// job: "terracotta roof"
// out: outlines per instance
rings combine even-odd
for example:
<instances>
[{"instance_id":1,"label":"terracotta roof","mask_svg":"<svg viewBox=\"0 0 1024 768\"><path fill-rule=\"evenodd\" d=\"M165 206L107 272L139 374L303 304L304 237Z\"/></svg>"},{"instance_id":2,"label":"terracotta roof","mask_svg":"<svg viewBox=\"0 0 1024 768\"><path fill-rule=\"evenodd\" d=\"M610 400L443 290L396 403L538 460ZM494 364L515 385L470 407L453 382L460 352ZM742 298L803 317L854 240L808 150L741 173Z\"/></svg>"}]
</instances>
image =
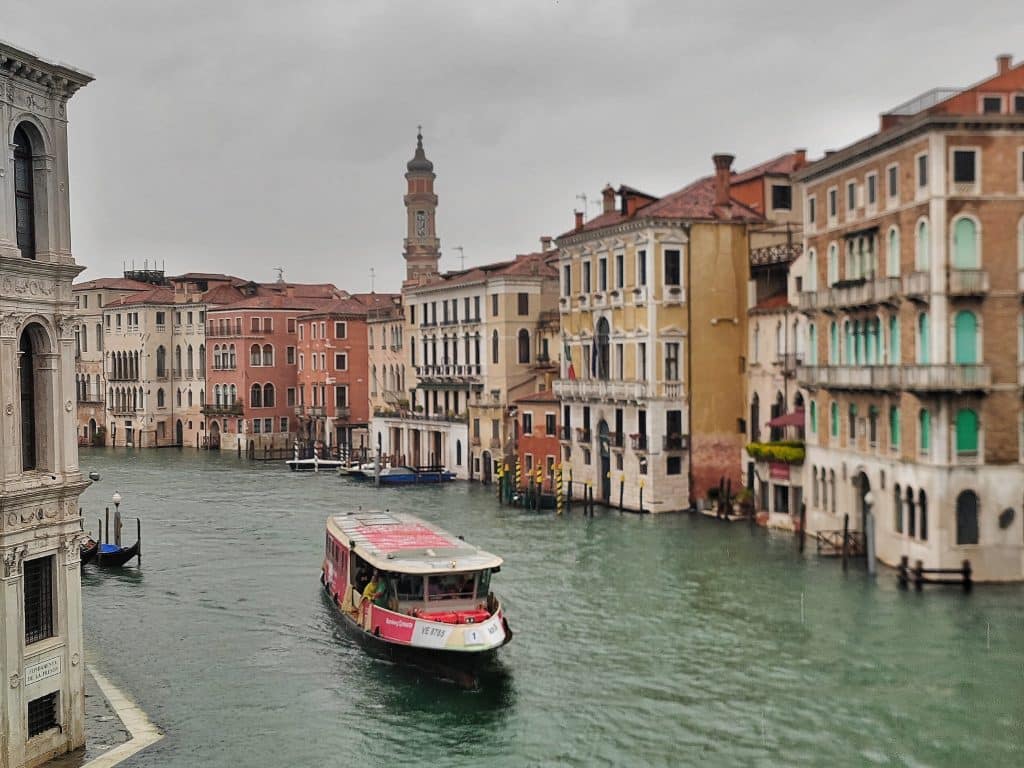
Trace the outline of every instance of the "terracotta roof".
<instances>
[{"instance_id":1,"label":"terracotta roof","mask_svg":"<svg viewBox=\"0 0 1024 768\"><path fill-rule=\"evenodd\" d=\"M540 402L544 403L549 402L558 402L558 398L551 389L547 389L528 394L515 399L513 402L521 403L532 402Z\"/></svg>"},{"instance_id":2,"label":"terracotta roof","mask_svg":"<svg viewBox=\"0 0 1024 768\"><path fill-rule=\"evenodd\" d=\"M124 296L107 304L105 309L114 306L122 306L152 304L175 304L175 295L173 290L165 287L158 287L142 292Z\"/></svg>"},{"instance_id":3,"label":"terracotta roof","mask_svg":"<svg viewBox=\"0 0 1024 768\"><path fill-rule=\"evenodd\" d=\"M537 276L549 278L558 278L558 272L554 264L557 260L557 250L516 255L515 259L470 268L465 270L446 273L422 285L414 281L406 281L406 290L413 291L420 289L433 289L482 281L493 277L506 276Z\"/></svg>"},{"instance_id":4,"label":"terracotta roof","mask_svg":"<svg viewBox=\"0 0 1024 768\"><path fill-rule=\"evenodd\" d=\"M739 173L731 175L731 184L743 183L765 175L788 175L799 169L805 162L797 152L789 152Z\"/></svg>"},{"instance_id":5,"label":"terracotta roof","mask_svg":"<svg viewBox=\"0 0 1024 768\"><path fill-rule=\"evenodd\" d=\"M292 297L279 294L258 296L245 298L227 305L217 307L214 311L222 310L227 311L254 309L301 310L309 311L318 308L328 300L308 297Z\"/></svg>"},{"instance_id":6,"label":"terracotta roof","mask_svg":"<svg viewBox=\"0 0 1024 768\"><path fill-rule=\"evenodd\" d=\"M329 315L342 315L360 317L365 317L368 311L367 305L355 298L342 298L325 302L316 307L311 311L300 316L303 317L317 317Z\"/></svg>"},{"instance_id":7,"label":"terracotta roof","mask_svg":"<svg viewBox=\"0 0 1024 768\"><path fill-rule=\"evenodd\" d=\"M782 293L764 298L753 307L751 311L767 311L787 308L791 306L788 297L785 293Z\"/></svg>"},{"instance_id":8,"label":"terracotta roof","mask_svg":"<svg viewBox=\"0 0 1024 768\"><path fill-rule=\"evenodd\" d=\"M125 278L113 277L111 278L99 278L72 285L73 291L84 290L106 289L117 290L131 290L140 291L149 290L154 287L152 284Z\"/></svg>"},{"instance_id":9,"label":"terracotta roof","mask_svg":"<svg viewBox=\"0 0 1024 768\"><path fill-rule=\"evenodd\" d=\"M206 303L220 305L233 303L245 298L244 294L236 287L232 285L221 284L214 287L204 293L202 299Z\"/></svg>"},{"instance_id":10,"label":"terracotta roof","mask_svg":"<svg viewBox=\"0 0 1024 768\"><path fill-rule=\"evenodd\" d=\"M347 292L341 290L331 283L313 284L278 282L271 283L257 283L260 289L260 295L280 295L289 291L294 297L330 299L348 296Z\"/></svg>"}]
</instances>

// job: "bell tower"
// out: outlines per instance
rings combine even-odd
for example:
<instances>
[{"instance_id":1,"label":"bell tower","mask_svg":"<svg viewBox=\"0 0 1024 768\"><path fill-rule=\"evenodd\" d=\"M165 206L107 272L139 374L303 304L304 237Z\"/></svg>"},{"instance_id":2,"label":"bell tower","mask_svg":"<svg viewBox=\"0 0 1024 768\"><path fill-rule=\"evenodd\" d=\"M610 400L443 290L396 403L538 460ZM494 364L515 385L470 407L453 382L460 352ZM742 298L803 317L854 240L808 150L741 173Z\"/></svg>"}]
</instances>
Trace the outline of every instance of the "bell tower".
<instances>
[{"instance_id":1,"label":"bell tower","mask_svg":"<svg viewBox=\"0 0 1024 768\"><path fill-rule=\"evenodd\" d=\"M413 159L407 163L407 192L404 198L407 214L407 235L404 241L404 255L407 265L407 280L418 280L422 277L438 275L439 243L436 233L436 221L435 217L438 200L433 187L435 176L432 163L426 157L423 146L421 127L418 127L417 146Z\"/></svg>"}]
</instances>

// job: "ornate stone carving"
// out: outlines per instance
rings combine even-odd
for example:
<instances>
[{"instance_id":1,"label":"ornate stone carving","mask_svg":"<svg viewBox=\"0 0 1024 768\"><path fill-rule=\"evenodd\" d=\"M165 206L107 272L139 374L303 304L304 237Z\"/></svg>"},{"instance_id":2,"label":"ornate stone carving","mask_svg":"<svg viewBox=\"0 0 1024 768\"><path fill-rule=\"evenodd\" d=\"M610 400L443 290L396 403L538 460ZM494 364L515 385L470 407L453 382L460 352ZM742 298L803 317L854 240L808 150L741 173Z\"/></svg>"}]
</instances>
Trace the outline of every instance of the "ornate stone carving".
<instances>
[{"instance_id":1,"label":"ornate stone carving","mask_svg":"<svg viewBox=\"0 0 1024 768\"><path fill-rule=\"evenodd\" d=\"M24 320L26 315L12 311L6 313L0 314L0 336L13 337Z\"/></svg>"},{"instance_id":2,"label":"ornate stone carving","mask_svg":"<svg viewBox=\"0 0 1024 768\"><path fill-rule=\"evenodd\" d=\"M10 675L9 684L12 689L17 689L20 684L20 674L16 672Z\"/></svg>"},{"instance_id":3,"label":"ornate stone carving","mask_svg":"<svg viewBox=\"0 0 1024 768\"><path fill-rule=\"evenodd\" d=\"M7 551L3 556L4 576L7 578L20 574L24 558L28 548L22 544Z\"/></svg>"},{"instance_id":4,"label":"ornate stone carving","mask_svg":"<svg viewBox=\"0 0 1024 768\"><path fill-rule=\"evenodd\" d=\"M53 281L39 278L16 277L7 275L0 282L0 292L9 295L27 295L35 297L50 297L54 295L56 288Z\"/></svg>"},{"instance_id":5,"label":"ornate stone carving","mask_svg":"<svg viewBox=\"0 0 1024 768\"><path fill-rule=\"evenodd\" d=\"M8 403L5 408L5 412L7 416L12 416L14 412L14 407L12 403Z\"/></svg>"},{"instance_id":6,"label":"ornate stone carving","mask_svg":"<svg viewBox=\"0 0 1024 768\"><path fill-rule=\"evenodd\" d=\"M17 513L11 512L7 518L7 523L9 527L17 526L18 521L18 517Z\"/></svg>"},{"instance_id":7,"label":"ornate stone carving","mask_svg":"<svg viewBox=\"0 0 1024 768\"><path fill-rule=\"evenodd\" d=\"M72 340L74 336L75 329L79 328L79 320L77 316L73 315L62 315L58 314L54 318L59 330L61 339Z\"/></svg>"},{"instance_id":8,"label":"ornate stone carving","mask_svg":"<svg viewBox=\"0 0 1024 768\"><path fill-rule=\"evenodd\" d=\"M68 399L65 404L65 411L69 413L73 412L74 406L73 402L69 399Z\"/></svg>"},{"instance_id":9,"label":"ornate stone carving","mask_svg":"<svg viewBox=\"0 0 1024 768\"><path fill-rule=\"evenodd\" d=\"M80 655L76 652L71 655L71 662L72 666L77 666L80 662Z\"/></svg>"}]
</instances>

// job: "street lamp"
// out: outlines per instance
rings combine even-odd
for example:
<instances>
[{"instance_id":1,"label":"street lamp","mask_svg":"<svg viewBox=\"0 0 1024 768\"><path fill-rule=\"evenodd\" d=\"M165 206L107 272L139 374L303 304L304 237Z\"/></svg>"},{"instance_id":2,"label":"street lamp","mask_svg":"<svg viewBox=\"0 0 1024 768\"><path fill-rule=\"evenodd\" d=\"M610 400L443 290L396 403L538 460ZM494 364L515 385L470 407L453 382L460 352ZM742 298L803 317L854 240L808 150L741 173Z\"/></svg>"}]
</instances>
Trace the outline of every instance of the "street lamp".
<instances>
[{"instance_id":1,"label":"street lamp","mask_svg":"<svg viewBox=\"0 0 1024 768\"><path fill-rule=\"evenodd\" d=\"M116 511L119 507L119 505L122 500L122 496L116 490L112 497L112 498Z\"/></svg>"},{"instance_id":2,"label":"street lamp","mask_svg":"<svg viewBox=\"0 0 1024 768\"><path fill-rule=\"evenodd\" d=\"M873 492L869 490L864 494L863 499L864 510L863 533L865 541L865 554L867 562L868 575L875 575L875 553L874 530L874 519L872 511L875 500Z\"/></svg>"}]
</instances>

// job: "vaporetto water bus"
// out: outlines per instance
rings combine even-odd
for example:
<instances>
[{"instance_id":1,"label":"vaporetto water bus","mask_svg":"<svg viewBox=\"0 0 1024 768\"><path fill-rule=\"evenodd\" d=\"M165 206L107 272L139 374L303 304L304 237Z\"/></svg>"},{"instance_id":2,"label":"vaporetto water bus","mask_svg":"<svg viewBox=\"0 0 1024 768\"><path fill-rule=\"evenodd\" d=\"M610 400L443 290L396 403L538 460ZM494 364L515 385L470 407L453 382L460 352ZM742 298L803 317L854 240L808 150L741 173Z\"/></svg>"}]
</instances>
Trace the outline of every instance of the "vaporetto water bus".
<instances>
[{"instance_id":1,"label":"vaporetto water bus","mask_svg":"<svg viewBox=\"0 0 1024 768\"><path fill-rule=\"evenodd\" d=\"M328 517L321 580L347 625L363 640L409 659L454 665L486 659L513 638L499 600L490 589L491 576L501 571L502 559L410 514L357 510ZM371 599L363 594L376 573L377 594Z\"/></svg>"}]
</instances>

